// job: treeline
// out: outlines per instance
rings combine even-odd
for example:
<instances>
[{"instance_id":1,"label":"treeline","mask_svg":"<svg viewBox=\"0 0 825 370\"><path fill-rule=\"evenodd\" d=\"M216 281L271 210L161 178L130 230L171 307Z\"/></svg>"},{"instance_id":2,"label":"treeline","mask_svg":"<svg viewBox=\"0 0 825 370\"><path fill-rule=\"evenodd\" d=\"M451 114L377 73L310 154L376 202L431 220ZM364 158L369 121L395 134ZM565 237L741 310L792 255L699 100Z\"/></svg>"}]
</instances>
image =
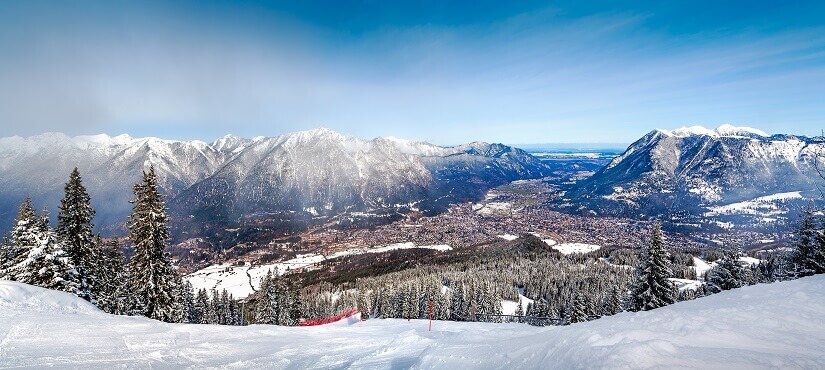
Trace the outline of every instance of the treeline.
<instances>
[{"instance_id":1,"label":"treeline","mask_svg":"<svg viewBox=\"0 0 825 370\"><path fill-rule=\"evenodd\" d=\"M680 251L669 251L657 224L651 231L649 244L635 251L625 249L566 256L550 248L527 247L525 252L484 257L454 264L418 267L338 285L322 283L304 288L301 292L303 299L302 317L313 318L329 317L356 308L362 313L362 318L391 318L494 322L514 321L537 325L563 325L591 320L625 311L649 310L743 286L793 279L825 271L825 238L822 218L808 212L798 233L799 237L793 252L776 252L764 256L757 265L741 260L744 254L738 247L707 251L715 255L716 265L701 277L703 283L694 289L678 289L674 279L697 279L693 256ZM259 293L252 297L254 306L272 306L272 299L284 301L276 294L263 295ZM515 315L501 315L502 301L512 301L516 304ZM543 242L531 236L524 236L521 243L534 244ZM266 280L280 279L269 275Z\"/></svg>"},{"instance_id":2,"label":"treeline","mask_svg":"<svg viewBox=\"0 0 825 370\"><path fill-rule=\"evenodd\" d=\"M12 230L4 237L0 253L0 278L71 293L89 301L108 313L148 317L167 322L209 323L234 325L242 323L242 313L236 301L225 291L221 293L200 291L195 295L191 284L184 281L174 268L170 256L165 253L169 239L168 216L159 189L153 166L134 187L133 209L128 221L129 239L134 255L127 262L119 244L114 241L105 242L98 234L93 234L95 213L90 203L91 199L76 168L65 185L55 228L51 228L48 212L37 213L28 197L22 204Z\"/></svg>"}]
</instances>

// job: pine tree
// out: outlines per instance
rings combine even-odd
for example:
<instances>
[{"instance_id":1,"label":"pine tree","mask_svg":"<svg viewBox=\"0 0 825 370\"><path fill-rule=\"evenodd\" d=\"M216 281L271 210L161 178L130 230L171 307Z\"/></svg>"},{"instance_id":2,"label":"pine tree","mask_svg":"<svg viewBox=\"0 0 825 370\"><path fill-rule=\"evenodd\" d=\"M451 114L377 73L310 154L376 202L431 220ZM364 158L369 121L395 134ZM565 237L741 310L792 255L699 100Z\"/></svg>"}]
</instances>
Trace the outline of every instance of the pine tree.
<instances>
[{"instance_id":1,"label":"pine tree","mask_svg":"<svg viewBox=\"0 0 825 370\"><path fill-rule=\"evenodd\" d=\"M28 256L30 247L37 243L36 234L37 214L32 205L30 197L26 197L24 202L21 204L15 224L8 238L4 241L5 247L4 246L3 260L0 260L0 279L17 280L16 276L18 272L14 270L14 266L19 266Z\"/></svg>"},{"instance_id":2,"label":"pine tree","mask_svg":"<svg viewBox=\"0 0 825 370\"><path fill-rule=\"evenodd\" d=\"M602 316L608 316L616 314L623 310L623 296L620 291L618 287L614 285L613 287L605 298L602 311Z\"/></svg>"},{"instance_id":3,"label":"pine tree","mask_svg":"<svg viewBox=\"0 0 825 370\"><path fill-rule=\"evenodd\" d=\"M122 314L126 313L126 301L127 289L124 284L128 281L124 267L125 257L116 241L104 242L98 233L95 240L95 244L99 245L97 276L99 280L96 285L98 289L96 298L98 307L108 313L117 314Z\"/></svg>"},{"instance_id":4,"label":"pine tree","mask_svg":"<svg viewBox=\"0 0 825 370\"><path fill-rule=\"evenodd\" d=\"M210 315L210 307L208 294L205 289L200 289L197 293L194 304L194 314L195 318L194 322L201 324L209 324L208 319Z\"/></svg>"},{"instance_id":5,"label":"pine tree","mask_svg":"<svg viewBox=\"0 0 825 370\"><path fill-rule=\"evenodd\" d=\"M100 252L94 240L92 219L94 218L95 212L90 205L90 197L85 187L82 183L81 177L77 168L72 171L69 181L65 185L64 190L65 194L59 207L57 233L66 250L69 257L77 272L80 287L79 292L80 297L95 303L96 297L103 288L97 285L104 283L102 278L99 264L98 266Z\"/></svg>"},{"instance_id":6,"label":"pine tree","mask_svg":"<svg viewBox=\"0 0 825 370\"><path fill-rule=\"evenodd\" d=\"M28 252L27 257L9 270L14 273L15 280L25 283L49 289L65 291L77 295L79 286L74 267L59 242L56 234L49 226L48 212L44 210L41 216L33 221L32 226L20 240L32 243L31 245L23 246Z\"/></svg>"},{"instance_id":7,"label":"pine tree","mask_svg":"<svg viewBox=\"0 0 825 370\"><path fill-rule=\"evenodd\" d=\"M451 283L452 293L452 297L451 301L452 305L451 312L451 321L467 321L469 318L468 306L465 301L464 287L463 284L456 282Z\"/></svg>"},{"instance_id":8,"label":"pine tree","mask_svg":"<svg viewBox=\"0 0 825 370\"><path fill-rule=\"evenodd\" d=\"M794 253L793 260L800 276L807 276L817 274L825 273L825 238L819 224L811 211L806 211L801 225L798 232L798 236L796 242L796 252Z\"/></svg>"},{"instance_id":9,"label":"pine tree","mask_svg":"<svg viewBox=\"0 0 825 370\"><path fill-rule=\"evenodd\" d=\"M271 286L273 283L272 271L268 271L265 277L262 278L260 287L256 295L255 316L255 323L262 324L275 324L276 318L272 309L271 302L275 297L271 296L270 293L272 290Z\"/></svg>"},{"instance_id":10,"label":"pine tree","mask_svg":"<svg viewBox=\"0 0 825 370\"><path fill-rule=\"evenodd\" d=\"M133 312L155 319L168 322L175 322L182 307L181 298L176 296L181 279L173 267L171 260L164 252L169 238L168 219L162 196L158 189L154 168L150 167L149 172L144 172L143 181L134 187L133 211L128 220L129 238L133 244L135 252L129 264L131 292L134 296Z\"/></svg>"},{"instance_id":11,"label":"pine tree","mask_svg":"<svg viewBox=\"0 0 825 370\"><path fill-rule=\"evenodd\" d=\"M706 281L710 284L710 289L714 292L718 292L722 290L728 290L738 288L747 285L746 280L745 271L740 262L741 251L737 249L733 249L724 252L724 256L721 260L717 261L717 265L707 273Z\"/></svg>"},{"instance_id":12,"label":"pine tree","mask_svg":"<svg viewBox=\"0 0 825 370\"><path fill-rule=\"evenodd\" d=\"M220 313L221 315L219 294L216 289L212 288L210 292L209 310L208 311L209 315L207 319L208 324L216 325L220 323Z\"/></svg>"},{"instance_id":13,"label":"pine tree","mask_svg":"<svg viewBox=\"0 0 825 370\"><path fill-rule=\"evenodd\" d=\"M294 287L291 290L290 299L290 303L288 308L289 312L289 322L284 324L291 326L297 326L301 319L303 310L302 309L302 305L303 303L301 289Z\"/></svg>"},{"instance_id":14,"label":"pine tree","mask_svg":"<svg viewBox=\"0 0 825 370\"><path fill-rule=\"evenodd\" d=\"M370 318L371 311L369 295L365 292L363 288L358 290L357 308L361 314L362 320L366 320Z\"/></svg>"},{"instance_id":15,"label":"pine tree","mask_svg":"<svg viewBox=\"0 0 825 370\"><path fill-rule=\"evenodd\" d=\"M651 241L640 257L641 264L638 270L638 277L633 292L633 307L636 311L653 309L675 303L676 297L673 286L669 280L673 275L670 265L670 257L665 247L661 230L658 224L655 224L651 232Z\"/></svg>"},{"instance_id":16,"label":"pine tree","mask_svg":"<svg viewBox=\"0 0 825 370\"><path fill-rule=\"evenodd\" d=\"M580 293L575 295L570 312L569 321L571 323L576 323L588 321L589 317L588 312L588 307L584 294Z\"/></svg>"},{"instance_id":17,"label":"pine tree","mask_svg":"<svg viewBox=\"0 0 825 370\"><path fill-rule=\"evenodd\" d=\"M194 289L192 285L189 281L185 281L184 283L180 285L182 291L179 293L182 297L183 303L183 310L181 310L181 316L177 322L194 323L198 323L199 319L196 317L195 310L195 304Z\"/></svg>"}]
</instances>

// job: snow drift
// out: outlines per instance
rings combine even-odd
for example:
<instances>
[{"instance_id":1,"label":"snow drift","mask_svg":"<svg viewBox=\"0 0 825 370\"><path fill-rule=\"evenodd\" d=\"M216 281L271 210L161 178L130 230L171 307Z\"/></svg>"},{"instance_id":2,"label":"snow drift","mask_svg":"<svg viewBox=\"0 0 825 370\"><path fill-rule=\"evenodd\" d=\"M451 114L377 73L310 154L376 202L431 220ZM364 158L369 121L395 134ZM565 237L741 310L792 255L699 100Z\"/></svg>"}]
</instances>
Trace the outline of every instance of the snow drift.
<instances>
[{"instance_id":1,"label":"snow drift","mask_svg":"<svg viewBox=\"0 0 825 370\"><path fill-rule=\"evenodd\" d=\"M815 276L794 281L748 287L647 312L625 313L595 321L563 327L538 328L520 324L501 324L434 322L432 332L427 332L427 322L422 320L371 320L351 325L329 325L314 327L279 327L258 325L241 327L162 323L143 318L111 316L97 311L88 304L65 293L49 291L13 282L0 281L0 367L42 367L54 365L83 368L217 366L244 368L593 368L824 368L825 362L825 276Z\"/></svg>"}]
</instances>

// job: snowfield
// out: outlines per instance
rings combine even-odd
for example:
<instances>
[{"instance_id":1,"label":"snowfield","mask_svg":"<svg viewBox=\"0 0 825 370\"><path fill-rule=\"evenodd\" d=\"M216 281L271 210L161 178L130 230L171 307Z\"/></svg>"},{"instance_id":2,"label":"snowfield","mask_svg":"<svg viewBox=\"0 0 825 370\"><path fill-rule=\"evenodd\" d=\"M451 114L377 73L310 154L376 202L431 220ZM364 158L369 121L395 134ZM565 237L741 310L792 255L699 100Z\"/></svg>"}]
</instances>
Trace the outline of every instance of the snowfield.
<instances>
[{"instance_id":1,"label":"snowfield","mask_svg":"<svg viewBox=\"0 0 825 370\"><path fill-rule=\"evenodd\" d=\"M649 368L825 368L825 275L793 281L747 287L647 312L622 314L590 322L563 327L533 327L522 324L500 324L433 322L433 332L427 332L427 322L423 320L373 320L316 327L279 327L258 325L239 327L162 323L143 318L107 315L81 300L70 295L7 281L0 282L0 367L147 368L157 367L300 368Z\"/></svg>"},{"instance_id":2,"label":"snowfield","mask_svg":"<svg viewBox=\"0 0 825 370\"><path fill-rule=\"evenodd\" d=\"M547 243L553 248L565 255L576 253L587 253L598 250L602 246L580 243L564 243L556 245L553 240L553 244Z\"/></svg>"},{"instance_id":3,"label":"snowfield","mask_svg":"<svg viewBox=\"0 0 825 370\"><path fill-rule=\"evenodd\" d=\"M779 193L756 198L748 201L739 202L721 206L709 207L710 212L706 212L706 216L713 216L731 214L741 214L771 216L781 214L787 211L781 207L781 202L790 200L803 198L800 191Z\"/></svg>"},{"instance_id":4,"label":"snowfield","mask_svg":"<svg viewBox=\"0 0 825 370\"><path fill-rule=\"evenodd\" d=\"M429 249L444 252L453 249L448 245L430 245L418 246L411 242L407 242L369 248L357 248L336 252L326 255L315 253L300 254L294 258L284 261L270 264L253 266L246 264L242 266L234 266L227 263L209 266L190 274L185 277L192 285L195 290L204 289L208 290L215 289L219 291L225 289L236 298L243 298L249 296L259 287L261 279L270 271L274 274L283 274L291 270L303 268L310 269L326 260L351 255L370 253L382 253L396 250L417 249Z\"/></svg>"}]
</instances>

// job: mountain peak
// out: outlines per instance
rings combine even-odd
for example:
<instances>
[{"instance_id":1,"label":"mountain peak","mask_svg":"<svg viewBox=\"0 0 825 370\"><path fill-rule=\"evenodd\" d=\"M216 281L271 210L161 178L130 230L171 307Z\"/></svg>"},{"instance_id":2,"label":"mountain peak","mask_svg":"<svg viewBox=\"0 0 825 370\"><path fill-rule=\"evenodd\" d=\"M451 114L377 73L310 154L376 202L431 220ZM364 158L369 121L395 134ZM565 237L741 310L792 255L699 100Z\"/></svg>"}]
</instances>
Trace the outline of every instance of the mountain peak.
<instances>
[{"instance_id":1,"label":"mountain peak","mask_svg":"<svg viewBox=\"0 0 825 370\"><path fill-rule=\"evenodd\" d=\"M685 126L672 130L657 129L653 132L661 133L667 136L678 137L704 136L719 137L749 137L754 138L767 137L771 136L761 130L749 127L739 127L728 124L723 124L715 129L709 129L703 126L696 125L689 127Z\"/></svg>"},{"instance_id":2,"label":"mountain peak","mask_svg":"<svg viewBox=\"0 0 825 370\"><path fill-rule=\"evenodd\" d=\"M769 135L764 131L749 127L737 127L730 124L723 124L715 130L720 136L752 136L754 135L762 137L768 137Z\"/></svg>"}]
</instances>

